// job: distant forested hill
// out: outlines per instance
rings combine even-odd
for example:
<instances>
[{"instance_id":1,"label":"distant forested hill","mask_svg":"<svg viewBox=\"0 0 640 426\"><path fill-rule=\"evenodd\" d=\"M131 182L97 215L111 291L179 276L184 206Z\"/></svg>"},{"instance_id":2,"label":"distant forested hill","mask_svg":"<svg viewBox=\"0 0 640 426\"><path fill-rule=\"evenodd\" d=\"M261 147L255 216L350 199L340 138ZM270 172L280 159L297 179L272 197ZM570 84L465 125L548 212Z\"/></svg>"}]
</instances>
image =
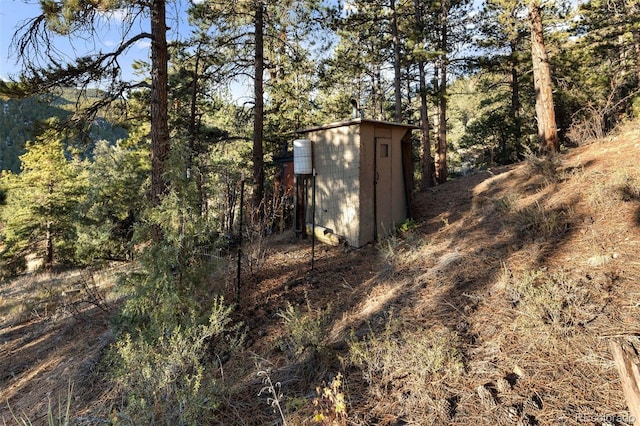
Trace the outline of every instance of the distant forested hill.
<instances>
[{"instance_id":1,"label":"distant forested hill","mask_svg":"<svg viewBox=\"0 0 640 426\"><path fill-rule=\"evenodd\" d=\"M10 170L16 173L20 171L20 162L19 157L24 153L26 142L33 139L38 128L38 123L53 117L63 120L71 114L76 105L77 93L74 89L65 89L61 94L44 97L32 97L25 99L16 99L0 98L0 170ZM91 131L89 136L91 141L105 140L112 142L128 137L125 129L115 126L103 117L98 117L91 126ZM89 151L94 144L90 142Z\"/></svg>"}]
</instances>

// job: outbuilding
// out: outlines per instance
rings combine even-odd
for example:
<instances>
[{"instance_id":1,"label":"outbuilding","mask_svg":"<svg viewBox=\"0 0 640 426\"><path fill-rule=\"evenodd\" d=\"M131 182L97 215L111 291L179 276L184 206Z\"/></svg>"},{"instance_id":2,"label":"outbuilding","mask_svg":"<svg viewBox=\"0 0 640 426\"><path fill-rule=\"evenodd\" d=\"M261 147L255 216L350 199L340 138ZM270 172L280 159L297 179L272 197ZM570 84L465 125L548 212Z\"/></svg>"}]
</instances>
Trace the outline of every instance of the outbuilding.
<instances>
[{"instance_id":1,"label":"outbuilding","mask_svg":"<svg viewBox=\"0 0 640 426\"><path fill-rule=\"evenodd\" d=\"M312 198L312 191L306 191L304 217L307 226L313 222L322 232L335 234L352 246L359 247L386 235L410 216L411 196L413 185L413 168L411 142L411 132L418 126L368 119L356 119L300 130L296 132L302 136L297 142L305 143L309 148L297 149L294 141L294 167L300 155L307 155L310 147L312 167L315 171L315 204ZM308 168L304 172L309 183ZM305 179L296 171L299 180Z\"/></svg>"}]
</instances>

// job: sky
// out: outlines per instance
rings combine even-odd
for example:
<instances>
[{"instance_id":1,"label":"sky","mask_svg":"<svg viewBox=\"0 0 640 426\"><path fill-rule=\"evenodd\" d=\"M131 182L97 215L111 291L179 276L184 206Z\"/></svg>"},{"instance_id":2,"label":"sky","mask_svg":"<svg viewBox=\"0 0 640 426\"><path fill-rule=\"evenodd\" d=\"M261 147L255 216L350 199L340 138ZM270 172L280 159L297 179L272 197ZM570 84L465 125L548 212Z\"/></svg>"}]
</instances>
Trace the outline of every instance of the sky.
<instances>
[{"instance_id":1,"label":"sky","mask_svg":"<svg viewBox=\"0 0 640 426\"><path fill-rule=\"evenodd\" d=\"M32 14L37 13L37 9L32 5L26 4L21 1L11 0L0 0L0 78L5 79L10 74L16 73L18 70L15 64L15 58L10 58L8 52L10 43L17 24Z\"/></svg>"},{"instance_id":2,"label":"sky","mask_svg":"<svg viewBox=\"0 0 640 426\"><path fill-rule=\"evenodd\" d=\"M10 76L19 74L20 69L14 52L10 52L9 47L14 34L21 23L40 14L39 0L0 0L0 79L6 79ZM69 62L72 62L73 57L82 56L98 50L110 51L121 38L118 30L122 28L117 14L111 18L112 25L105 28L100 41L77 40L72 46L66 38L59 37L55 44L70 57ZM168 25L171 29L168 34L168 39L173 40L181 38L189 33L190 29L186 19L186 13L188 2L202 0L179 0L170 3L167 11ZM135 59L149 60L149 41L144 41L138 43L127 52L126 59L122 62L126 80L134 80L131 64ZM142 22L139 30L149 32L148 22ZM586 0L571 0L574 5ZM476 9L482 0L474 0ZM350 6L348 0L344 4L345 9Z\"/></svg>"},{"instance_id":3,"label":"sky","mask_svg":"<svg viewBox=\"0 0 640 426\"><path fill-rule=\"evenodd\" d=\"M15 53L10 51L10 43L20 24L31 18L38 16L41 12L38 0L0 0L0 79L5 79L20 72ZM75 40L72 45L66 37L57 37L54 44L68 56L71 63L74 57L84 56L93 52L101 51L106 52L111 50L121 38L120 31L122 27L120 17L116 14L110 18L111 25L103 25L100 38L96 41L92 39ZM181 37L180 31L188 33L189 29L185 19L186 13L186 2L179 2L167 11L168 24L172 29L168 34L168 38L173 39ZM130 48L122 63L125 73L125 80L133 76L131 65L135 59L149 60L149 50L150 42L146 40L138 43ZM142 22L138 25L141 31L149 32L148 22Z\"/></svg>"},{"instance_id":4,"label":"sky","mask_svg":"<svg viewBox=\"0 0 640 426\"><path fill-rule=\"evenodd\" d=\"M20 67L14 53L10 49L12 38L22 23L31 18L38 16L41 12L39 0L0 0L0 79L6 80L10 77L16 77L20 72ZM122 38L120 32L123 28L121 18L117 14L110 17L111 24L102 26L100 41L93 38L75 40L72 45L67 37L59 37L55 40L55 44L68 58L68 63L73 63L73 58L85 56L93 52L101 51L106 52L111 51ZM168 40L177 40L185 38L190 34L191 29L186 20L188 2L201 0L178 0L167 4L167 24L170 28L167 34ZM124 80L129 81L139 80L131 66L136 59L150 62L150 40L143 40L138 42L130 48L125 56L120 62L122 66ZM236 103L241 104L249 98L252 90L246 81L233 81L230 85L230 92L233 99ZM136 32L150 32L148 18L143 22L137 23Z\"/></svg>"}]
</instances>

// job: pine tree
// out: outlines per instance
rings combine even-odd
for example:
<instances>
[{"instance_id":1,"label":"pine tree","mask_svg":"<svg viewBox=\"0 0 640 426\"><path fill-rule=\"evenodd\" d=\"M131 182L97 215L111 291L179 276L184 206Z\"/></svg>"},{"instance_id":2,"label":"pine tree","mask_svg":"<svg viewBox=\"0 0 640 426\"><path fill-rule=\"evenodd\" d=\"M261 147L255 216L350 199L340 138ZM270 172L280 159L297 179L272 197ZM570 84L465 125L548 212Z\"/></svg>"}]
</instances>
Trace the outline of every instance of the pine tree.
<instances>
[{"instance_id":1,"label":"pine tree","mask_svg":"<svg viewBox=\"0 0 640 426\"><path fill-rule=\"evenodd\" d=\"M75 258L75 230L74 221L78 206L86 190L86 182L81 172L82 165L77 160L73 160L65 147L65 138L54 129L44 131L34 142L27 143L27 152L20 157L22 168L19 174L7 173L1 178L8 194L6 206L2 208L2 219L4 226L2 233L4 248L2 252L2 259L9 272L19 272L26 267L25 259L28 254L34 253L43 260L44 270L51 270L55 263L73 262Z\"/></svg>"},{"instance_id":2,"label":"pine tree","mask_svg":"<svg viewBox=\"0 0 640 426\"><path fill-rule=\"evenodd\" d=\"M131 260L133 253L135 224L142 219L144 192L149 189L145 184L150 171L149 154L145 139L134 131L130 138L111 144L105 141L99 141L96 145L91 162L87 162L85 173L87 185L86 193L78 207L79 216L75 222L77 238L77 260L90 265L109 260Z\"/></svg>"},{"instance_id":3,"label":"pine tree","mask_svg":"<svg viewBox=\"0 0 640 426\"><path fill-rule=\"evenodd\" d=\"M146 39L151 40L151 91L149 99L151 123L151 185L149 193L151 204L157 207L168 191L169 183L165 181L166 163L169 155L168 102L168 73L167 68L168 56L166 14L166 0L112 2L108 0L92 1L46 0L41 3L42 14L26 21L16 34L12 43L18 58L22 61L23 70L18 83L0 85L0 91L11 96L25 96L37 93L46 93L65 87L81 88L83 94L98 81L108 88L101 92L102 96L90 105L78 110L71 120L81 124L91 122L99 111L122 97L125 92L142 85L122 81L119 57L138 41ZM55 36L62 36L71 41L77 36L84 40L87 34L98 37L100 27L108 16L105 12L116 9L126 12L121 34L135 34L128 38L123 38L113 51L93 53L78 57L70 62L53 47L52 41ZM149 16L151 33L134 32L135 18L145 14ZM163 238L156 226L151 236L157 242Z\"/></svg>"},{"instance_id":4,"label":"pine tree","mask_svg":"<svg viewBox=\"0 0 640 426\"><path fill-rule=\"evenodd\" d=\"M479 37L477 43L483 54L478 64L483 73L480 83L486 94L482 101L483 105L491 105L490 111L486 111L481 119L487 126L475 125L475 135L469 135L469 139L491 139L491 135L477 132L484 129L493 132L492 128L500 133L500 140L493 158L499 163L508 163L522 157L522 147L524 140L523 99L526 100L526 90L529 86L530 54L527 36L529 29L527 22L521 18L526 12L527 5L521 0L489 0L485 2L479 23Z\"/></svg>"},{"instance_id":5,"label":"pine tree","mask_svg":"<svg viewBox=\"0 0 640 426\"><path fill-rule=\"evenodd\" d=\"M409 42L412 49L411 54L412 59L416 63L418 71L418 91L420 103L421 149L421 174L420 189L423 191L434 185L434 179L433 164L431 148L431 127L429 119L428 106L428 91L426 71L426 65L428 61L432 60L433 56L427 49L427 25L425 19L425 6L423 1L419 0L414 0L414 22L413 29L409 36Z\"/></svg>"},{"instance_id":6,"label":"pine tree","mask_svg":"<svg viewBox=\"0 0 640 426\"><path fill-rule=\"evenodd\" d=\"M593 52L600 58L609 57L625 58L625 67L634 73L636 80L640 82L640 29L637 24L640 17L640 3L636 0L591 0L580 4L575 29L578 35L584 37L584 41L590 45Z\"/></svg>"},{"instance_id":7,"label":"pine tree","mask_svg":"<svg viewBox=\"0 0 640 426\"><path fill-rule=\"evenodd\" d=\"M280 148L275 142L275 149L266 145L274 134L266 134L267 126L279 130L283 125L273 125L279 114L286 115L284 97L279 94L292 79L294 87L298 81L293 78L302 74L296 67L306 68L308 62L299 60L304 58L302 43L309 35L310 28L319 26L321 21L319 14L324 13L319 0L290 0L283 2L259 0L244 0L232 3L204 3L194 5L190 12L193 20L202 28L209 29L214 35L210 48L224 55L233 78L248 75L253 85L252 108L253 115L252 152L253 186L252 203L255 212L263 205L265 193L265 156ZM299 98L310 98L311 93L301 93L299 87L290 91L290 95L295 95ZM297 118L299 123L305 103L299 102ZM290 127L289 132L296 130ZM275 137L282 138L282 134Z\"/></svg>"},{"instance_id":8,"label":"pine tree","mask_svg":"<svg viewBox=\"0 0 640 426\"><path fill-rule=\"evenodd\" d=\"M637 1L612 1L593 0L581 3L572 20L564 50L555 53L556 58L555 63L559 65L564 84L560 92L564 115L571 115L573 126L572 139L576 142L580 142L587 137L603 137L623 119L633 114L638 101L638 86L640 82L640 30L637 23L640 18L640 9Z\"/></svg>"},{"instance_id":9,"label":"pine tree","mask_svg":"<svg viewBox=\"0 0 640 426\"><path fill-rule=\"evenodd\" d=\"M455 53L458 46L470 44L470 35L466 27L468 18L467 9L470 3L466 0L444 0L435 4L434 12L434 26L437 56L434 80L437 110L435 148L435 179L437 183L444 183L448 178L447 155L448 146L447 137L447 109L449 76L454 68L453 64L457 58Z\"/></svg>"},{"instance_id":10,"label":"pine tree","mask_svg":"<svg viewBox=\"0 0 640 426\"><path fill-rule=\"evenodd\" d=\"M333 24L334 30L340 38L332 57L324 62L321 85L332 93L340 113L350 116L352 111L348 100L353 99L361 113L367 118L393 121L394 113L394 101L390 101L388 93L393 91L394 82L388 80L383 71L393 58L391 42L391 23L386 14L387 9L385 0L368 1L353 0L345 3L345 14ZM338 87L342 96L336 97L335 92Z\"/></svg>"},{"instance_id":11,"label":"pine tree","mask_svg":"<svg viewBox=\"0 0 640 426\"><path fill-rule=\"evenodd\" d=\"M536 99L536 115L538 122L538 138L540 145L540 152L547 154L551 154L559 152L559 144L552 91L551 74L549 61L544 42L542 21L540 11L541 7L539 1L535 0L531 0L529 4L529 16L531 28L531 42L534 84Z\"/></svg>"}]
</instances>

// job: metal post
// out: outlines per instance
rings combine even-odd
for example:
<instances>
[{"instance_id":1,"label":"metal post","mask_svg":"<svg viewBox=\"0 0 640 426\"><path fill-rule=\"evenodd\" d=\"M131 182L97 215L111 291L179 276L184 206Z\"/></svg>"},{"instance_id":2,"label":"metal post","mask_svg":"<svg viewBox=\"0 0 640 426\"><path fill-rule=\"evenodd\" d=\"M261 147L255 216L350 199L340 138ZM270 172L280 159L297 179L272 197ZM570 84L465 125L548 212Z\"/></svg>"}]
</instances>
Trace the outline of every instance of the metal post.
<instances>
[{"instance_id":1,"label":"metal post","mask_svg":"<svg viewBox=\"0 0 640 426\"><path fill-rule=\"evenodd\" d=\"M312 225L311 229L312 239L312 249L311 266L311 270L315 269L314 268L315 250L315 220L316 198L316 171L314 167L312 170Z\"/></svg>"},{"instance_id":2,"label":"metal post","mask_svg":"<svg viewBox=\"0 0 640 426\"><path fill-rule=\"evenodd\" d=\"M305 183L306 179L300 175L295 175L295 221L294 230L298 238L303 239L307 237L306 231L305 216L305 198L306 194L305 187Z\"/></svg>"},{"instance_id":3,"label":"metal post","mask_svg":"<svg viewBox=\"0 0 640 426\"><path fill-rule=\"evenodd\" d=\"M245 183L244 172L242 172L241 179L240 197L239 218L239 237L237 253L237 265L236 288L236 304L239 305L240 296L241 276L242 245L243 233L243 215L244 193L244 185Z\"/></svg>"}]
</instances>

